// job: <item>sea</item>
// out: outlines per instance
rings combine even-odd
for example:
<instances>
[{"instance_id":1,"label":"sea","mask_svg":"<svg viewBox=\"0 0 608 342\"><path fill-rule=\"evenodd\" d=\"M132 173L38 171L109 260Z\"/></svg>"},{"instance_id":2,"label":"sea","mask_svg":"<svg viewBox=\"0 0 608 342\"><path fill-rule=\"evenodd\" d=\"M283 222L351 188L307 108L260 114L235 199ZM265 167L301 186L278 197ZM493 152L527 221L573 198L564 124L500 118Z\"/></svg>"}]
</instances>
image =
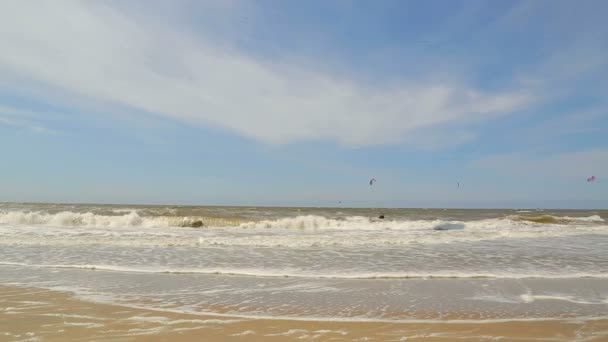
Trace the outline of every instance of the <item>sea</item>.
<instances>
[{"instance_id":1,"label":"sea","mask_svg":"<svg viewBox=\"0 0 608 342\"><path fill-rule=\"evenodd\" d=\"M269 319L392 322L431 322L435 321L492 322L528 320L596 320L608 317L608 210L427 209L242 207L0 203L0 285L68 291L83 300L172 312Z\"/></svg>"}]
</instances>

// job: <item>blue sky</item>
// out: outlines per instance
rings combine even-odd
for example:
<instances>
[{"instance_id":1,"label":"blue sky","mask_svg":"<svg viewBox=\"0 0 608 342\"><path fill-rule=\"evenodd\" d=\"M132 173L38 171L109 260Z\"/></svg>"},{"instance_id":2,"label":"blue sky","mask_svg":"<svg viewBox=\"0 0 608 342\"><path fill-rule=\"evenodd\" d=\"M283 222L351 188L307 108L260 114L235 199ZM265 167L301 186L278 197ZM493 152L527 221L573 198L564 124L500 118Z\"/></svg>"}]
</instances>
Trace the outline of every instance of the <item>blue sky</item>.
<instances>
[{"instance_id":1,"label":"blue sky","mask_svg":"<svg viewBox=\"0 0 608 342\"><path fill-rule=\"evenodd\" d=\"M605 23L606 1L378 1L65 1L5 1L0 4L0 137L3 151L0 173L0 201L23 201L246 205L318 205L422 207L525 207L608 208L608 27ZM366 185L370 176L379 180L373 188ZM599 180L592 185L585 181L592 174Z\"/></svg>"}]
</instances>

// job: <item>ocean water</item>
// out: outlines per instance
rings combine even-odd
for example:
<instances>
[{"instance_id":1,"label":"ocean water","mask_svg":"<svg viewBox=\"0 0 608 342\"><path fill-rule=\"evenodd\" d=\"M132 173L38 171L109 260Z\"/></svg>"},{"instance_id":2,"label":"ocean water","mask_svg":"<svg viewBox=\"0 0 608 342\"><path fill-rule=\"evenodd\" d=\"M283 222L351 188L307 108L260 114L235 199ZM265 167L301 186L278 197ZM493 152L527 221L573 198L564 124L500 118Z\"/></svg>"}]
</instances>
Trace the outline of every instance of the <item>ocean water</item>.
<instances>
[{"instance_id":1,"label":"ocean water","mask_svg":"<svg viewBox=\"0 0 608 342\"><path fill-rule=\"evenodd\" d=\"M87 300L178 312L284 319L399 321L493 322L505 320L608 319L608 211L387 209L148 206L28 204L0 203L0 284L68 290Z\"/></svg>"}]
</instances>

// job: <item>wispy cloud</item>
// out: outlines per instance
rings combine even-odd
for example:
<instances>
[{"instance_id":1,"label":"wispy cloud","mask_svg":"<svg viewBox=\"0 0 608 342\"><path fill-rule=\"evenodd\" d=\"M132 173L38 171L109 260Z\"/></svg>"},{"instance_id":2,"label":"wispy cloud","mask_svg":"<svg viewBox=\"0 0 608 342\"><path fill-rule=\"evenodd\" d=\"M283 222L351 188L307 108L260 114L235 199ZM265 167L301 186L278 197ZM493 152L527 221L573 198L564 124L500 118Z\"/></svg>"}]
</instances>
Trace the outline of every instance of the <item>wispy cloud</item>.
<instances>
[{"instance_id":1,"label":"wispy cloud","mask_svg":"<svg viewBox=\"0 0 608 342\"><path fill-rule=\"evenodd\" d=\"M277 144L311 140L333 141L348 146L407 143L435 145L438 134L427 134L456 123L463 131L455 141L467 141L474 135L466 129L470 125L518 110L536 100L522 90L484 91L459 81L401 81L384 86L374 86L328 72L312 63L301 63L291 60L267 62L257 59L212 38L209 32L193 34L194 29L177 26L165 21L151 20L137 16L134 8L115 8L106 3L70 1L59 2L25 2L9 1L0 3L0 83L11 84L23 91L34 89L51 89L62 94L63 105L78 103L73 98L105 106L110 105L198 124L214 126L263 142Z\"/></svg>"},{"instance_id":2,"label":"wispy cloud","mask_svg":"<svg viewBox=\"0 0 608 342\"><path fill-rule=\"evenodd\" d=\"M32 116L32 112L25 111L18 109L8 107L0 106L0 125L3 125L27 129L39 133L55 133L54 131L37 122Z\"/></svg>"}]
</instances>

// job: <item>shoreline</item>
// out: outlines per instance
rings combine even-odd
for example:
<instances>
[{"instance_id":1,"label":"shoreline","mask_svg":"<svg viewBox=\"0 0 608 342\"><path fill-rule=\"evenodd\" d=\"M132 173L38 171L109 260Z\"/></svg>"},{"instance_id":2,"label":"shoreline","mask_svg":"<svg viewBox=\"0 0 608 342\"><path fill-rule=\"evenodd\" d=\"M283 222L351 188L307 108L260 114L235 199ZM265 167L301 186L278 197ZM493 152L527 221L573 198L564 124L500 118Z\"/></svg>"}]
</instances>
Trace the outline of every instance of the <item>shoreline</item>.
<instances>
[{"instance_id":1,"label":"shoreline","mask_svg":"<svg viewBox=\"0 0 608 342\"><path fill-rule=\"evenodd\" d=\"M403 322L331 321L264 317L258 318L247 318L236 315L192 314L166 311L161 308L152 310L125 306L84 301L75 297L72 293L51 290L0 285L0 335L0 339L11 341L75 341L98 340L127 341L188 341L196 339L218 341L298 341L306 340L323 341L430 341L475 340L527 341L532 340L573 341L599 341L608 339L608 319L601 318L586 320L571 318L544 320L520 320L461 322L457 319L444 321L438 320Z\"/></svg>"}]
</instances>

